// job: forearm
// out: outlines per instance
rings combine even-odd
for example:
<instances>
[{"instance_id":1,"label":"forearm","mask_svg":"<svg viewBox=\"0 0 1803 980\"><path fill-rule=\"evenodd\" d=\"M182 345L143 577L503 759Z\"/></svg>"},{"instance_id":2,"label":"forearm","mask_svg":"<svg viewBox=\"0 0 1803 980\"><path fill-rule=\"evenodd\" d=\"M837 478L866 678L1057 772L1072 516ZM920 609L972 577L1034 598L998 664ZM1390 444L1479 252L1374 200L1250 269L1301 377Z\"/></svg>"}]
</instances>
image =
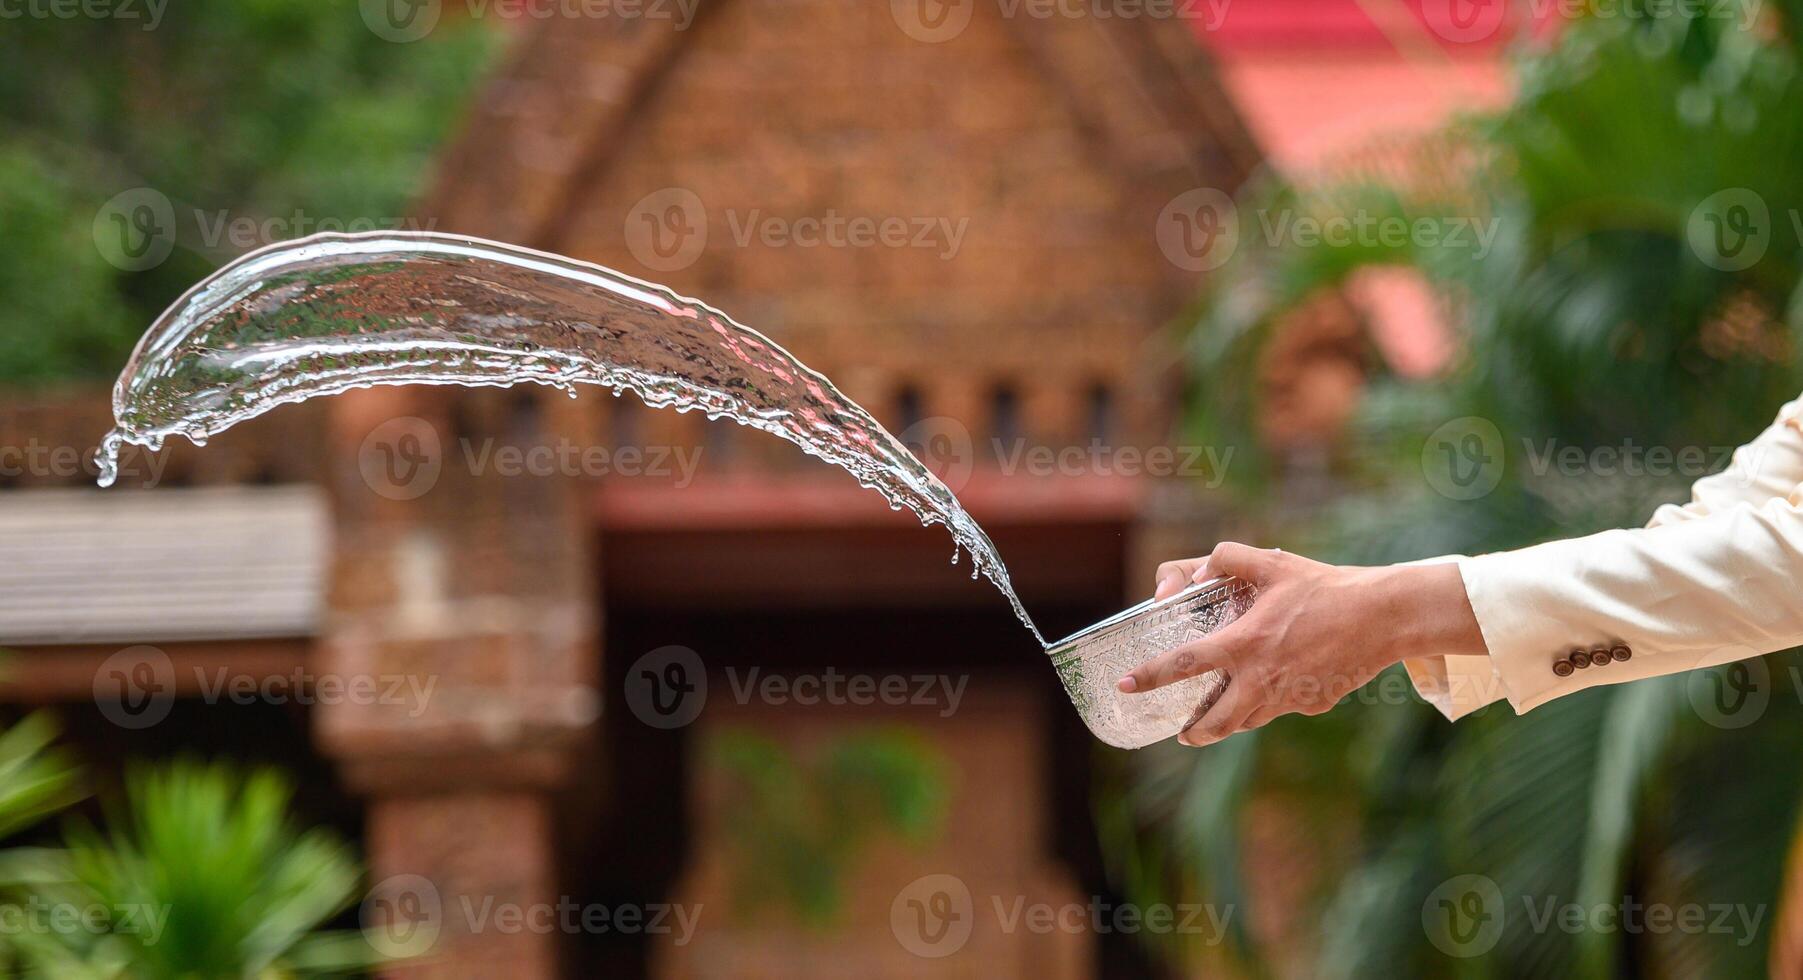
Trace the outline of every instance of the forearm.
<instances>
[{"instance_id":1,"label":"forearm","mask_svg":"<svg viewBox=\"0 0 1803 980\"><path fill-rule=\"evenodd\" d=\"M1422 695L1453 719L1505 696L1519 713L1584 688L1707 667L1803 644L1803 595L1795 586L1803 577L1803 511L1781 498L1757 508L1746 502L1717 513L1645 529L1615 530L1509 552L1455 560L1488 656L1425 656L1406 661L1410 673ZM1590 662L1595 650L1611 651L1601 663Z\"/></svg>"},{"instance_id":2,"label":"forearm","mask_svg":"<svg viewBox=\"0 0 1803 980\"><path fill-rule=\"evenodd\" d=\"M1699 479L1691 486L1691 500L1683 504L1667 504L1657 509L1650 522L1651 526L1666 525L1728 510L1743 503L1758 507L1775 498L1788 498L1803 481L1803 397L1782 406L1773 422L1754 439L1734 451L1727 466L1719 472Z\"/></svg>"}]
</instances>

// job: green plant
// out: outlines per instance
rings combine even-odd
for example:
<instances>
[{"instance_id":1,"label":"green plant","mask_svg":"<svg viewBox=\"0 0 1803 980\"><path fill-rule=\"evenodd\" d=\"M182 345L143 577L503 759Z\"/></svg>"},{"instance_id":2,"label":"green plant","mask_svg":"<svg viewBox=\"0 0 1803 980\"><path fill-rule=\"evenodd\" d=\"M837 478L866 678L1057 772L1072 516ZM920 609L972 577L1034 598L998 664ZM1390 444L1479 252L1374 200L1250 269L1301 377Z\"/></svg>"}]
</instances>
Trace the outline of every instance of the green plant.
<instances>
[{"instance_id":1,"label":"green plant","mask_svg":"<svg viewBox=\"0 0 1803 980\"><path fill-rule=\"evenodd\" d=\"M750 910L778 901L810 925L830 925L840 908L840 881L865 846L886 832L912 841L931 838L943 821L946 796L944 761L928 746L906 731L885 731L843 736L801 757L771 739L742 729L716 735L708 750L711 764L722 770L730 787L731 815L725 824L733 849L735 901Z\"/></svg>"},{"instance_id":2,"label":"green plant","mask_svg":"<svg viewBox=\"0 0 1803 980\"><path fill-rule=\"evenodd\" d=\"M1375 563L1500 549L1644 521L1656 502L1681 498L1688 478L1538 472L1526 446L1732 446L1753 436L1803 384L1795 343L1803 326L1803 246L1790 220L1803 212L1803 67L1798 46L1799 4L1767 8L1754 31L1714 11L1578 19L1550 46L1523 53L1513 104L1452 128L1409 163L1410 181L1353 173L1309 183L1268 179L1241 199L1242 211L1482 220L1497 232L1490 250L1349 242L1242 248L1198 308L1193 350L1201 387L1193 414L1204 438L1240 443L1253 438L1258 360L1292 311L1376 268L1403 268L1422 278L1450 314L1462 347L1449 373L1426 381L1394 377L1377 364L1371 387L1340 452L1340 493L1311 521L1272 516L1271 542L1344 563ZM1802 718L1791 653L1711 671L1586 691L1516 717L1503 705L1448 727L1422 704L1350 704L1321 719L1286 719L1197 756L1155 749L1130 762L1134 788L1104 805L1103 827L1124 882L1149 901L1196 895L1239 901L1241 830L1249 799L1316 795L1304 816L1355 826L1360 842L1319 876L1313 946L1318 976L1746 976L1762 974L1777 912L1763 916L1757 935L1534 927L1528 903L1709 905L1777 909L1803 787L1787 749ZM1494 881L1509 915L1495 947L1461 960L1437 951L1422 926L1423 904L1438 883L1468 872ZM1501 483L1481 500L1459 500L1433 492L1422 455L1436 427L1469 416L1490 421L1505 438ZM1766 209L1758 260L1742 267L1708 238L1737 204ZM1759 691L1766 704L1758 724L1727 724L1707 707L1716 688ZM1238 474L1251 488L1282 476L1270 457ZM1246 941L1239 950L1256 972L1260 951Z\"/></svg>"},{"instance_id":3,"label":"green plant","mask_svg":"<svg viewBox=\"0 0 1803 980\"><path fill-rule=\"evenodd\" d=\"M57 733L55 722L45 713L32 714L0 734L0 839L6 838L79 800L83 795L76 768L67 754L52 745Z\"/></svg>"},{"instance_id":4,"label":"green plant","mask_svg":"<svg viewBox=\"0 0 1803 980\"><path fill-rule=\"evenodd\" d=\"M49 715L39 713L26 718L0 734L0 840L20 831L79 800L83 795L77 770L66 754L51 746L58 730ZM0 929L0 976L10 976L19 954L15 946L16 930ZM17 857L13 852L0 851L0 882L18 876ZM6 906L4 891L0 889L0 910Z\"/></svg>"},{"instance_id":5,"label":"green plant","mask_svg":"<svg viewBox=\"0 0 1803 980\"><path fill-rule=\"evenodd\" d=\"M5 871L11 882L36 908L82 910L81 920L46 918L51 928L25 931L20 942L24 962L43 975L142 978L265 978L352 973L370 966L378 957L359 933L320 932L322 925L351 904L359 893L360 867L347 846L324 831L300 831L287 812L292 790L285 778L271 771L240 773L226 766L184 762L129 772L123 807L112 809L105 832L79 821L67 828L64 848L13 851Z\"/></svg>"}]
</instances>

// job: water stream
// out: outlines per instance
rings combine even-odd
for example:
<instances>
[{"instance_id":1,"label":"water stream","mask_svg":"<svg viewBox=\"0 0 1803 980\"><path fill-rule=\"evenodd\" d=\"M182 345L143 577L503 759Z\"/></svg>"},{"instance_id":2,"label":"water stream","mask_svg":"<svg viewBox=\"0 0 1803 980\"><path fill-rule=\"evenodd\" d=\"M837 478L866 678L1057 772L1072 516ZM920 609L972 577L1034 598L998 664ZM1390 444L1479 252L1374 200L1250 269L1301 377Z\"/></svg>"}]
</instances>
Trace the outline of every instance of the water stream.
<instances>
[{"instance_id":1,"label":"water stream","mask_svg":"<svg viewBox=\"0 0 1803 980\"><path fill-rule=\"evenodd\" d=\"M603 267L500 243L433 233L324 234L271 246L238 259L195 286L163 313L142 339L113 390L114 429L101 442L99 484L109 487L117 476L117 452L127 442L156 450L173 434L203 446L209 437L281 405L376 385L425 384L502 387L529 381L575 393L577 383L635 392L649 407L703 411L710 420L728 419L777 436L846 471L897 509L907 507L927 526L943 524L972 559L972 572L992 581L1042 646L1046 643L1018 598L997 549L948 488L865 410L775 342L705 304Z\"/></svg>"}]
</instances>

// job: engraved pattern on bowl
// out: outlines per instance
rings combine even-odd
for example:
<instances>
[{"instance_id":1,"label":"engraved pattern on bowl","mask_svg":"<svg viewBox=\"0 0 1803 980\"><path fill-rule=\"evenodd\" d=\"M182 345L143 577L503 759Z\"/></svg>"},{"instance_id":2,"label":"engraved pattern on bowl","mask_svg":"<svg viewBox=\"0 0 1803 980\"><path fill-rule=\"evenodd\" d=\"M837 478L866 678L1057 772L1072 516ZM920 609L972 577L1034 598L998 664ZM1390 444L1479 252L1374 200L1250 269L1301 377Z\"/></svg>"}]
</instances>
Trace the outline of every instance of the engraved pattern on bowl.
<instances>
[{"instance_id":1,"label":"engraved pattern on bowl","mask_svg":"<svg viewBox=\"0 0 1803 980\"><path fill-rule=\"evenodd\" d=\"M1137 748L1177 735L1205 713L1225 689L1229 679L1220 671L1212 671L1145 694L1122 694L1115 686L1121 676L1147 661L1227 625L1251 607L1255 592L1250 585L1234 580L1205 583L1162 603L1153 604L1117 622L1103 621L1053 645L1049 652L1067 693L1091 732L1105 743L1122 748Z\"/></svg>"}]
</instances>

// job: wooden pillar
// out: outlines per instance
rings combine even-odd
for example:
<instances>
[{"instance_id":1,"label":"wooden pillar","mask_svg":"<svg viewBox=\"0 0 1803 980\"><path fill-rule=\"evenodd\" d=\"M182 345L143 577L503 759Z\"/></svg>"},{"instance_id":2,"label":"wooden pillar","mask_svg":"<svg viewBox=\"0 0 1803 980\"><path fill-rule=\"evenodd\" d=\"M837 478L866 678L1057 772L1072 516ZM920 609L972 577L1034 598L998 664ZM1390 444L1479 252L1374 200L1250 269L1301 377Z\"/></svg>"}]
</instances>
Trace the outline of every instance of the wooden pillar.
<instances>
[{"instance_id":1,"label":"wooden pillar","mask_svg":"<svg viewBox=\"0 0 1803 980\"><path fill-rule=\"evenodd\" d=\"M380 388L341 396L333 406L331 466L336 538L320 672L364 684L371 695L321 706L314 737L368 804L367 844L372 886L363 908L366 933L378 947L426 953L384 972L399 978L557 977L563 935L522 925L510 917L557 906L559 887L551 808L598 716L598 647L589 538L578 481L563 476L502 473L476 462L504 445L526 447L552 437L536 411L541 392L529 387L505 392Z\"/></svg>"}]
</instances>

